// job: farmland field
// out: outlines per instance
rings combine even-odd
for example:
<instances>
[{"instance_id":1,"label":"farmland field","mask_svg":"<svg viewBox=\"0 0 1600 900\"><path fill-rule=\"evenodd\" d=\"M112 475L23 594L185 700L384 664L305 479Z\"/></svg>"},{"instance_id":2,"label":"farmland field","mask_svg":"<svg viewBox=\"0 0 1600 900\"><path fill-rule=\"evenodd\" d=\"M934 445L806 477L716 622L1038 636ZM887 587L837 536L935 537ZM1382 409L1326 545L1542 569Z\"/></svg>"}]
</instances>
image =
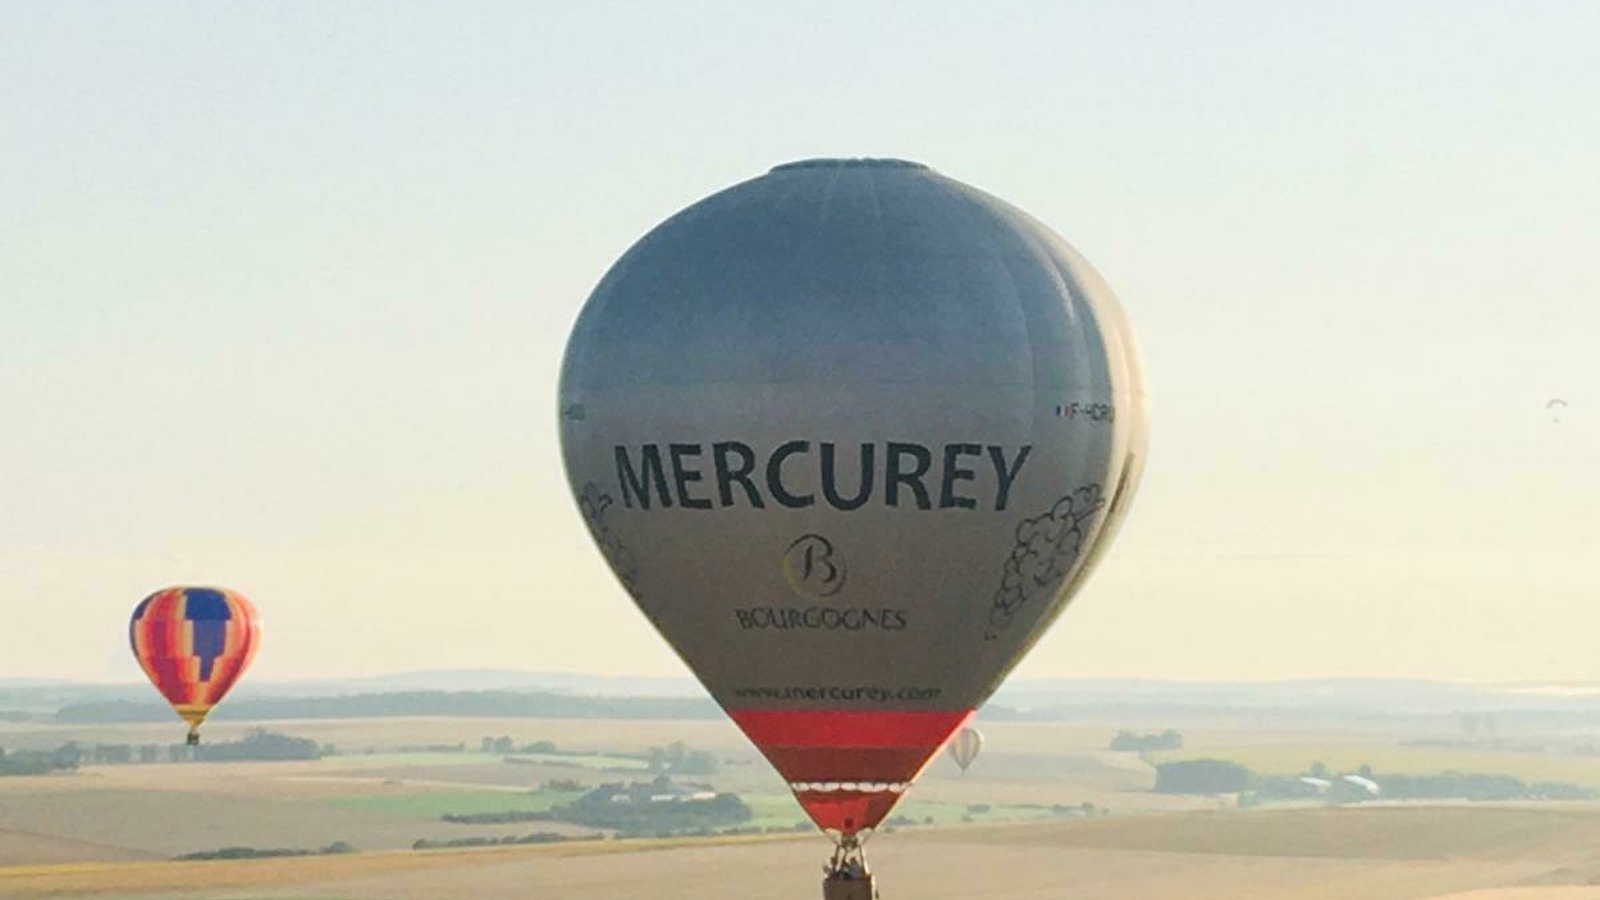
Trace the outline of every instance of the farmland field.
<instances>
[{"instance_id":1,"label":"farmland field","mask_svg":"<svg viewBox=\"0 0 1600 900\"><path fill-rule=\"evenodd\" d=\"M805 818L782 782L739 733L725 722L627 722L430 718L274 722L271 729L336 745L338 753L318 761L89 765L72 774L0 779L0 898L103 898L107 900L432 900L470 895L475 898L810 897L827 842L813 831L792 831ZM1108 751L1109 724L1004 722L984 726L988 741L980 760L965 774L940 756L895 813L895 828L872 839L871 854L890 897L1185 898L1259 897L1490 900L1599 900L1600 804L1448 804L1234 811L1226 798L1152 793L1155 761L1206 756L1235 759L1263 773L1300 771L1315 760L1340 770L1366 763L1387 772L1479 771L1600 785L1600 762L1587 757L1404 746L1405 734L1331 729L1324 733L1196 725L1185 732L1184 750L1145 756ZM738 793L755 815L742 826L773 833L644 841L607 839L532 846L411 850L417 841L497 840L546 831L579 838L595 830L546 820L470 825L440 821L443 815L548 809L600 784L646 780L645 752L678 741L717 757L717 773L680 779ZM0 724L0 745L51 747L62 741L171 741L170 726L52 726ZM356 854L206 862L169 862L176 855L226 847L318 849L338 842L354 845ZM485 736L555 743L556 753L506 755L478 750ZM245 729L232 725L207 732L208 740L227 740Z\"/></svg>"},{"instance_id":2,"label":"farmland field","mask_svg":"<svg viewBox=\"0 0 1600 900\"><path fill-rule=\"evenodd\" d=\"M1295 743L1204 746L1150 754L1158 762L1209 757L1236 762L1261 774L1292 775L1304 772L1314 762L1321 762L1334 771L1352 771L1365 763L1378 772L1393 774L1426 774L1448 771L1511 775L1526 782L1559 781L1600 788L1600 757L1425 746L1407 746L1396 743Z\"/></svg>"},{"instance_id":3,"label":"farmland field","mask_svg":"<svg viewBox=\"0 0 1600 900\"><path fill-rule=\"evenodd\" d=\"M1191 900L1485 900L1594 900L1600 868L1592 849L1600 839L1600 813L1484 807L1441 811L1421 808L1175 814L1122 819L927 830L880 837L871 851L886 896L935 900L984 897L1012 900L1176 898ZM650 898L743 897L758 900L817 896L816 867L826 845L814 836L712 841L621 841L539 847L210 863L137 863L0 870L0 898L99 898L103 900L322 900L436 900L465 896L487 900L535 897Z\"/></svg>"},{"instance_id":4,"label":"farmland field","mask_svg":"<svg viewBox=\"0 0 1600 900\"><path fill-rule=\"evenodd\" d=\"M541 790L534 792L481 791L433 791L399 794L373 794L332 798L322 802L347 809L359 809L410 817L430 819L451 813L460 814L492 813L514 811L546 811L556 804L569 802L583 793Z\"/></svg>"}]
</instances>

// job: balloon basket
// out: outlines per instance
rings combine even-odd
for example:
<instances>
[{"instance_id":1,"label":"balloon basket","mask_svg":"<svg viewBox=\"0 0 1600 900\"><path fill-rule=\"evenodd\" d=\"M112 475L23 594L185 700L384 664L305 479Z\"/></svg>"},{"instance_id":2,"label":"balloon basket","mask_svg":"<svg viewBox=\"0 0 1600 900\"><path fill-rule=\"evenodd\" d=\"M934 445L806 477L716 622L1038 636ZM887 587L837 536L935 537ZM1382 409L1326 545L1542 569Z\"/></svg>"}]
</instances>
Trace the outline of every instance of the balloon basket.
<instances>
[{"instance_id":1,"label":"balloon basket","mask_svg":"<svg viewBox=\"0 0 1600 900\"><path fill-rule=\"evenodd\" d=\"M198 747L200 743L200 736L197 730L190 730L187 735L186 740L186 746L191 747Z\"/></svg>"},{"instance_id":2,"label":"balloon basket","mask_svg":"<svg viewBox=\"0 0 1600 900\"><path fill-rule=\"evenodd\" d=\"M878 895L871 874L857 879L842 879L826 878L823 883L823 900L878 900Z\"/></svg>"},{"instance_id":3,"label":"balloon basket","mask_svg":"<svg viewBox=\"0 0 1600 900\"><path fill-rule=\"evenodd\" d=\"M841 837L832 858L824 867L823 900L879 900L875 881L867 866L862 847L855 835Z\"/></svg>"}]
</instances>

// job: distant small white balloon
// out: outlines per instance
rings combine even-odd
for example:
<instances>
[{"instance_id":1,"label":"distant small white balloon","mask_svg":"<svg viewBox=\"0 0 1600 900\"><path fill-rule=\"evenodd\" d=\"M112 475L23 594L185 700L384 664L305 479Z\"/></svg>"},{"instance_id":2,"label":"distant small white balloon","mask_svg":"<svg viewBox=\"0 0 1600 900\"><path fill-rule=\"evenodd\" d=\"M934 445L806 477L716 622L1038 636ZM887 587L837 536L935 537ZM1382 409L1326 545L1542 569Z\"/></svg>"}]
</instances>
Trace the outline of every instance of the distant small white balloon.
<instances>
[{"instance_id":1,"label":"distant small white balloon","mask_svg":"<svg viewBox=\"0 0 1600 900\"><path fill-rule=\"evenodd\" d=\"M948 744L950 755L964 773L978 755L982 748L984 739L981 733L975 727L965 726Z\"/></svg>"}]
</instances>

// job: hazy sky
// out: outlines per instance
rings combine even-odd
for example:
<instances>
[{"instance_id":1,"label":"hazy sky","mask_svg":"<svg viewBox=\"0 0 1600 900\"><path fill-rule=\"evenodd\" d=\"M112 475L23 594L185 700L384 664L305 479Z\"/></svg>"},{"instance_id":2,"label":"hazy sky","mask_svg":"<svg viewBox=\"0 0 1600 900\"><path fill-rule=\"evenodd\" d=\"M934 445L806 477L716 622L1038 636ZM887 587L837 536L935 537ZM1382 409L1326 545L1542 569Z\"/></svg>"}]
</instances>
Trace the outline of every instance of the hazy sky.
<instances>
[{"instance_id":1,"label":"hazy sky","mask_svg":"<svg viewBox=\"0 0 1600 900\"><path fill-rule=\"evenodd\" d=\"M1142 492L1114 552L1020 674L1262 679L1332 675L1397 675L1465 679L1600 679L1600 3L932 3L37 3L0 6L0 677L139 678L123 630L133 603L156 586L191 580L231 585L257 599L269 626L254 675L263 679L473 666L652 674L684 671L605 571L568 497L556 453L555 380L567 330L596 279L641 233L691 201L787 160L827 154L912 157L1026 208L1074 242L1117 289L1143 342L1152 394L1152 455ZM1556 425L1544 405L1558 395L1571 403Z\"/></svg>"}]
</instances>

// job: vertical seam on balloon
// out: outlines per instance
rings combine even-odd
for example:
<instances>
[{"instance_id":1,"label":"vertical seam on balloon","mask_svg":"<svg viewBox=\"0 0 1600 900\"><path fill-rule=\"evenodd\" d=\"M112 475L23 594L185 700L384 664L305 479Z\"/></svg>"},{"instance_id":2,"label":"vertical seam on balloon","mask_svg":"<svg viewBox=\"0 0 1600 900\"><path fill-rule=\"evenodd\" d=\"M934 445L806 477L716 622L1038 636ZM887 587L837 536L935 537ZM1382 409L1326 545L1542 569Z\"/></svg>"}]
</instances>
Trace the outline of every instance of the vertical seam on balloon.
<instances>
[{"instance_id":1,"label":"vertical seam on balloon","mask_svg":"<svg viewBox=\"0 0 1600 900\"><path fill-rule=\"evenodd\" d=\"M874 170L869 167L864 167L859 170L871 201L875 218L880 224L883 217L883 210L877 194Z\"/></svg>"},{"instance_id":2,"label":"vertical seam on balloon","mask_svg":"<svg viewBox=\"0 0 1600 900\"><path fill-rule=\"evenodd\" d=\"M147 633L150 623L149 613L154 595L141 603L140 609L136 610L134 620L130 629L133 649L136 660L147 676L153 679L156 675L149 662L149 639Z\"/></svg>"},{"instance_id":3,"label":"vertical seam on balloon","mask_svg":"<svg viewBox=\"0 0 1600 900\"><path fill-rule=\"evenodd\" d=\"M215 703L220 690L224 689L230 674L234 645L236 641L234 621L231 617L224 621L222 647L212 662L211 677L204 682L202 696L207 703Z\"/></svg>"},{"instance_id":4,"label":"vertical seam on balloon","mask_svg":"<svg viewBox=\"0 0 1600 900\"><path fill-rule=\"evenodd\" d=\"M163 606L166 614L161 621L163 661L165 668L164 680L169 682L169 689L177 697L168 697L175 702L187 702L189 698L184 686L183 651L181 621L183 607L181 591L170 591Z\"/></svg>"},{"instance_id":5,"label":"vertical seam on balloon","mask_svg":"<svg viewBox=\"0 0 1600 900\"><path fill-rule=\"evenodd\" d=\"M232 592L224 592L224 599L228 606L230 615L225 631L224 658L221 662L221 668L208 691L208 700L214 704L220 701L242 674L245 654L250 642L250 618L240 597Z\"/></svg>"},{"instance_id":6,"label":"vertical seam on balloon","mask_svg":"<svg viewBox=\"0 0 1600 900\"><path fill-rule=\"evenodd\" d=\"M181 673L181 679L185 692L186 703L193 704L200 702L200 661L196 649L194 624L188 616L189 597L187 589L179 595L176 620L181 637L179 645Z\"/></svg>"},{"instance_id":7,"label":"vertical seam on balloon","mask_svg":"<svg viewBox=\"0 0 1600 900\"><path fill-rule=\"evenodd\" d=\"M826 222L829 216L832 196L843 171L843 166L833 166L832 171L832 176L822 197L820 221Z\"/></svg>"}]
</instances>

